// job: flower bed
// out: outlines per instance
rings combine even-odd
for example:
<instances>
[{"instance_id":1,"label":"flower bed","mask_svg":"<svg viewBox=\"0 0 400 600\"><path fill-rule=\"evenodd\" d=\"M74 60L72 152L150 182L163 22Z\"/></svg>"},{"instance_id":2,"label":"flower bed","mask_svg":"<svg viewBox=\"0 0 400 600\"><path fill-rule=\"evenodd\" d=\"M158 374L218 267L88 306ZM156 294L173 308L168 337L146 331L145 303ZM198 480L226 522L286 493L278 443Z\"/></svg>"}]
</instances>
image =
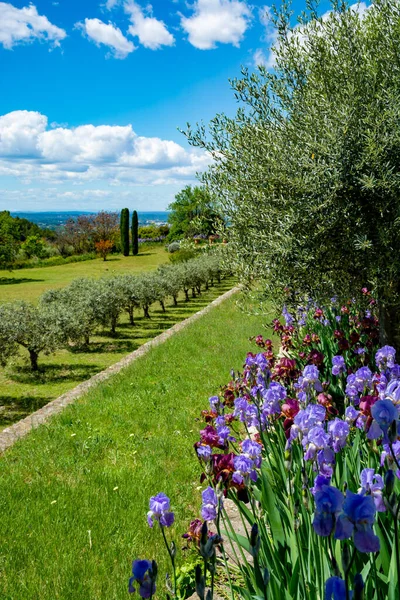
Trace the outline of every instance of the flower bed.
<instances>
[{"instance_id":1,"label":"flower bed","mask_svg":"<svg viewBox=\"0 0 400 600\"><path fill-rule=\"evenodd\" d=\"M275 353L272 341L259 336L254 340L260 351L248 354L242 373L233 373L230 383L209 400L209 409L202 412L205 423L195 449L202 471L201 481L204 485L200 520L192 522L187 535L204 564L196 567L196 590L199 597L210 599L214 596L215 583L225 566L232 598L277 599L365 598L384 599L400 598L399 576L400 560L398 525L400 506L400 443L399 439L400 367L395 361L395 349L389 346L379 347L379 330L375 302L366 289L363 302L350 301L341 307L333 298L329 306L319 307L310 302L292 314L284 307L284 324L275 319L273 326L280 339L280 350ZM157 521L165 540L172 563L175 583L168 582L169 595L183 597L176 584L175 547L168 545L164 529L172 524L169 500L162 497L164 504L156 509L157 497L151 499L151 519ZM136 577L142 597L152 597L158 568L154 562L139 572L135 562L131 590ZM247 536L238 535L230 523L225 498L234 500L247 527ZM225 547L239 559L239 572L227 564Z\"/></svg>"}]
</instances>

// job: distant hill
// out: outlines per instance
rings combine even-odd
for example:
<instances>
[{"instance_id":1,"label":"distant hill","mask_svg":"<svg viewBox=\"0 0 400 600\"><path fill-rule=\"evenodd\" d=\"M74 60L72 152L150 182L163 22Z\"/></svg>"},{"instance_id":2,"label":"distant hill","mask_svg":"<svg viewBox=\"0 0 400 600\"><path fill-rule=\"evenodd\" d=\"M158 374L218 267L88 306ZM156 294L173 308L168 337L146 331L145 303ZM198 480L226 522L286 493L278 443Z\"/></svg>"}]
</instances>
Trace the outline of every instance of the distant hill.
<instances>
[{"instance_id":1,"label":"distant hill","mask_svg":"<svg viewBox=\"0 0 400 600\"><path fill-rule=\"evenodd\" d=\"M65 224L70 218L75 218L81 215L86 214L84 215L96 214L95 212L85 211L68 211L28 212L12 211L11 216L27 219L42 228L47 229L54 229ZM168 212L164 211L156 211L152 212L138 212L139 222L141 226L153 224L160 225L167 223L168 216Z\"/></svg>"}]
</instances>

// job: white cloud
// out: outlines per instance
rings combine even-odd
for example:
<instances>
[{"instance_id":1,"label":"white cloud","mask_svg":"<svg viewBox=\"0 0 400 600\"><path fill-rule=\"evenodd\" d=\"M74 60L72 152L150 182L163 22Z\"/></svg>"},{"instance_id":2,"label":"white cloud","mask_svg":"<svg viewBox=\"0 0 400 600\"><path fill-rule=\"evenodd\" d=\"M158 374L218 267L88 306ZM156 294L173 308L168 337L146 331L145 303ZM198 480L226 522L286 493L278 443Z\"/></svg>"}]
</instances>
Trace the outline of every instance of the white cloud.
<instances>
[{"instance_id":1,"label":"white cloud","mask_svg":"<svg viewBox=\"0 0 400 600\"><path fill-rule=\"evenodd\" d=\"M151 137L138 136L130 125L122 126L98 125L87 124L75 128L58 126L52 129L48 127L48 118L38 112L28 111L16 111L0 116L0 175L14 176L26 183L36 180L58 183L63 182L81 183L93 181L124 182L147 185L155 185L162 181L193 180L195 173L204 170L211 161L210 156L198 149L186 149L174 141Z\"/></svg>"},{"instance_id":2,"label":"white cloud","mask_svg":"<svg viewBox=\"0 0 400 600\"><path fill-rule=\"evenodd\" d=\"M194 7L194 14L189 18L182 16L181 21L181 25L188 35L189 42L195 47L203 50L215 48L217 43L233 44L238 47L250 23L251 17L251 10L245 1L235 0L196 0Z\"/></svg>"},{"instance_id":3,"label":"white cloud","mask_svg":"<svg viewBox=\"0 0 400 600\"><path fill-rule=\"evenodd\" d=\"M86 18L84 22L76 24L76 27L81 29L87 36L90 39L98 45L102 44L110 48L113 55L116 58L124 59L130 53L136 49L133 43L126 38L122 33L120 29L115 26L111 23L107 24L96 18L90 19Z\"/></svg>"},{"instance_id":4,"label":"white cloud","mask_svg":"<svg viewBox=\"0 0 400 600\"><path fill-rule=\"evenodd\" d=\"M119 5L119 0L107 0L105 6L105 8L108 10L112 10L118 3Z\"/></svg>"},{"instance_id":5,"label":"white cloud","mask_svg":"<svg viewBox=\"0 0 400 600\"><path fill-rule=\"evenodd\" d=\"M175 42L174 36L167 29L163 21L159 21L151 15L152 8L148 5L147 9L150 13L150 16L145 16L140 6L135 1L131 0L125 3L125 10L130 16L131 24L128 31L133 36L137 36L142 45L153 50L159 49L162 46L172 46Z\"/></svg>"},{"instance_id":6,"label":"white cloud","mask_svg":"<svg viewBox=\"0 0 400 600\"><path fill-rule=\"evenodd\" d=\"M35 40L45 40L51 42L55 46L59 46L61 40L65 38L67 34L64 30L54 25L44 16L39 15L35 6L31 4L29 6L19 9L8 3L0 2L0 43L7 49L12 49L16 44L33 42Z\"/></svg>"}]
</instances>

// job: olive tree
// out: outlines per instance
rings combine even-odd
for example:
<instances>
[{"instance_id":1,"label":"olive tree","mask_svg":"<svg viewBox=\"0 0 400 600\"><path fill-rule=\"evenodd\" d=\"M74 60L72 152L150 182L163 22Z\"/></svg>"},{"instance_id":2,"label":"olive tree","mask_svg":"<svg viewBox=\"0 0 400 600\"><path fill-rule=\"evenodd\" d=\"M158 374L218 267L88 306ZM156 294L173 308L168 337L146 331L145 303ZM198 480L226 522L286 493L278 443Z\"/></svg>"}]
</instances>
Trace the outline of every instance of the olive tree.
<instances>
[{"instance_id":1,"label":"olive tree","mask_svg":"<svg viewBox=\"0 0 400 600\"><path fill-rule=\"evenodd\" d=\"M382 341L400 347L400 178L398 174L400 154L400 5L398 0L377 0L366 9L362 4L357 7L333 1L330 12L321 17L312 9L293 27L287 6L274 19L277 34L274 69L270 72L262 65L256 73L244 69L242 78L232 81L233 91L241 104L235 117L217 116L207 129L203 126L186 132L191 143L210 152L216 160L204 177L210 192L218 197L230 228L230 247L235 265L243 280L260 279L264 281L267 293L278 299L286 285L302 294L324 297L334 292L353 295L365 284L374 286L380 304Z\"/></svg>"},{"instance_id":2,"label":"olive tree","mask_svg":"<svg viewBox=\"0 0 400 600\"><path fill-rule=\"evenodd\" d=\"M40 353L49 354L61 347L65 343L64 324L64 316L50 307L41 306L37 307L27 302L21 301L19 302L5 303L0 305L0 350L1 362L5 362L12 354L16 354L19 346L25 348L29 354L30 363L33 371L38 371L38 360Z\"/></svg>"}]
</instances>

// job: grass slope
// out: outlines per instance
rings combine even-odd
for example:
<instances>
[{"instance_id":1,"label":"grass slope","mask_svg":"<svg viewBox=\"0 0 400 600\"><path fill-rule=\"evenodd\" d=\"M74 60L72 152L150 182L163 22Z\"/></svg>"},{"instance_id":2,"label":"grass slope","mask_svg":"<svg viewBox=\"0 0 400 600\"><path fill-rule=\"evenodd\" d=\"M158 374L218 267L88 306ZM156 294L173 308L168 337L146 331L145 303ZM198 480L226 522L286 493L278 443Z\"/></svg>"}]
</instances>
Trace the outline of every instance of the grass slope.
<instances>
[{"instance_id":1,"label":"grass slope","mask_svg":"<svg viewBox=\"0 0 400 600\"><path fill-rule=\"evenodd\" d=\"M155 558L160 561L160 598L166 597L162 591L166 565L160 531L148 529L145 517L150 496L162 490L171 496L177 519L173 531L179 549L188 521L198 513L198 483L199 469L191 447L197 439L200 426L197 416L208 404L207 399L228 381L230 368L240 368L246 352L253 348L247 338L261 332L261 317L246 316L237 309L234 299L230 299L104 384L94 390L53 420L49 425L41 427L0 457L0 510L3 517L0 521L0 597L4 600L120 600L127 598L127 584L132 558Z\"/></svg>"},{"instance_id":2,"label":"grass slope","mask_svg":"<svg viewBox=\"0 0 400 600\"><path fill-rule=\"evenodd\" d=\"M172 306L172 301L166 303L167 313L162 313L158 304L151 307L151 319L142 318L142 311L136 311L135 319L136 325L130 327L127 315L123 314L115 337L106 331L99 331L92 338L88 348L75 348L63 349L48 356L43 355L39 357L40 373L32 373L28 363L28 353L22 349L19 356L13 359L5 369L0 368L0 430L43 406L52 400L120 359L163 331L196 312L208 304L214 299L232 287L234 283L233 279L225 281L187 303L182 293L177 307Z\"/></svg>"},{"instance_id":3,"label":"grass slope","mask_svg":"<svg viewBox=\"0 0 400 600\"><path fill-rule=\"evenodd\" d=\"M163 246L156 246L151 248L147 248L137 256L131 256L125 257L121 255L111 256L105 262L101 259L97 259L57 266L42 268L29 268L8 273L2 272L0 279L0 302L23 299L35 302L44 291L66 286L74 279L81 277L92 277L99 278L106 275L129 273L138 273L155 269L158 265L168 262L168 255Z\"/></svg>"}]
</instances>

